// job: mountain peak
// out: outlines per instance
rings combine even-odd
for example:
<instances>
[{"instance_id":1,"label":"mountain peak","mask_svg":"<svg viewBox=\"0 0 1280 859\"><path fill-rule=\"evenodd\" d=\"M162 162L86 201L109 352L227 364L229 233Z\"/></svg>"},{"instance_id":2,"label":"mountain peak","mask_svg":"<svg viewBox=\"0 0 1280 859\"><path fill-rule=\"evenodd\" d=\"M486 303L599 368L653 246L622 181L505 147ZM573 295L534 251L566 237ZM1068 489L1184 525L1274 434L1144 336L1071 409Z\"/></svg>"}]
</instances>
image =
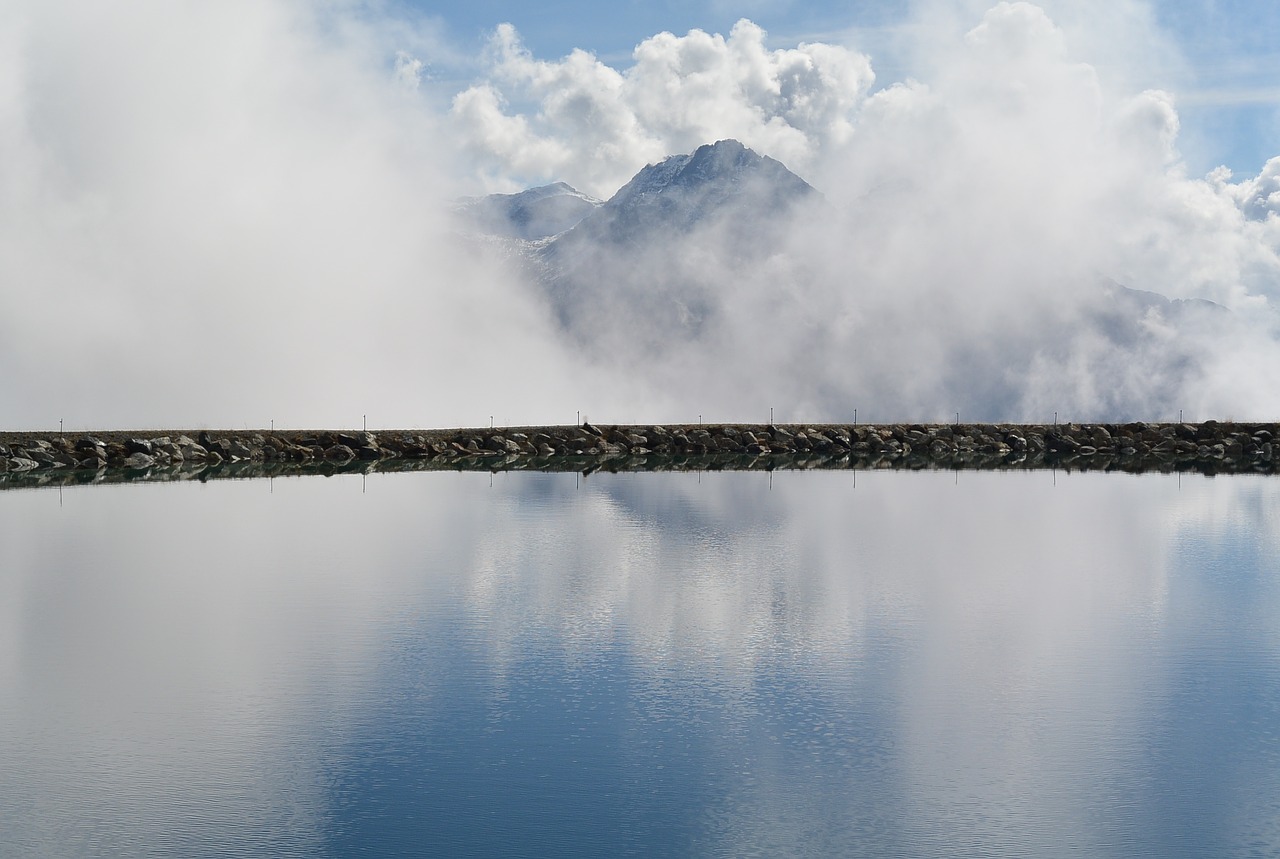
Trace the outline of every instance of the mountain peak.
<instances>
[{"instance_id":1,"label":"mountain peak","mask_svg":"<svg viewBox=\"0 0 1280 859\"><path fill-rule=\"evenodd\" d=\"M776 160L760 155L736 140L727 139L701 146L689 154L675 155L641 170L581 226L597 232L604 226L616 239L640 229L663 228L683 231L696 224L733 211L767 217L789 207L800 200L816 194L814 189Z\"/></svg>"}]
</instances>

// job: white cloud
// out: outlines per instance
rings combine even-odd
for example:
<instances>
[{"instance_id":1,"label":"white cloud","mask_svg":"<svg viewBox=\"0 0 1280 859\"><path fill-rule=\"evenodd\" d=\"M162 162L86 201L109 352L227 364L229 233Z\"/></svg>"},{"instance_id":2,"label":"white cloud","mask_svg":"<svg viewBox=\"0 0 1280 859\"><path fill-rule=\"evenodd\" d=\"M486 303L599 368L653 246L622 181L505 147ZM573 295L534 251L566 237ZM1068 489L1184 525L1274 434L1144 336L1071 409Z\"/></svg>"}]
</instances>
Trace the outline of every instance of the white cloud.
<instances>
[{"instance_id":1,"label":"white cloud","mask_svg":"<svg viewBox=\"0 0 1280 859\"><path fill-rule=\"evenodd\" d=\"M455 195L449 134L406 81L422 70L415 58L393 59L398 45L422 48L397 22L386 26L343 5L279 0L205 3L128 0L111 4L58 0L36 4L0 2L0 295L0 394L6 427L158 425L358 425L367 413L370 426L482 424L493 413L513 419L573 415L577 372L566 368L541 308L501 264L460 245L444 214ZM529 375L517 380L510 363L513 352Z\"/></svg>"},{"instance_id":2,"label":"white cloud","mask_svg":"<svg viewBox=\"0 0 1280 859\"><path fill-rule=\"evenodd\" d=\"M1187 177L1178 148L1180 125L1174 93L1149 86L1131 88L1150 74L1115 66L1113 37L1063 6L1064 26L1038 4L998 3L956 28L954 15L932 15L941 4L922 4L908 31L928 53L921 76L866 94L873 77L865 59L841 46L807 45L796 51L765 51L761 30L742 21L727 39L695 31L682 38L662 33L640 44L628 69L612 70L584 52L549 64L529 56L508 27L499 33L489 91L478 85L458 99L490 98L490 122L521 132L519 175L568 179L604 195L630 176L636 163L597 155L602 133L647 162L731 135L801 171L841 212L763 264L740 265L717 254L714 234L698 234L683 253L672 242L636 267L650 284L649 294L679 297L681 288L717 293L719 307L692 342L672 337L662 348L621 342L638 325L623 321L601 346L601 356L645 354L644 371L668 400L747 417L767 400L789 416L849 417L855 405L868 417L944 419L959 410L975 419L1049 419L1054 411L1077 418L1167 417L1178 405L1198 415L1261 415L1280 409L1279 360L1272 304L1280 287L1280 236L1273 216L1274 170L1241 182ZM1230 320L1177 327L1158 309L1117 322L1114 302L1098 285L1106 278L1173 298L1207 298L1232 308ZM1139 6L1124 4L1101 18L1139 40L1148 24ZM494 175L502 175L500 146L475 138ZM1158 33L1131 52L1142 62L1162 54ZM1124 343L1099 334L1099 317L1125 328Z\"/></svg>"},{"instance_id":3,"label":"white cloud","mask_svg":"<svg viewBox=\"0 0 1280 859\"><path fill-rule=\"evenodd\" d=\"M867 57L838 46L806 43L790 50L768 50L763 29L743 19L725 36L694 30L683 36L662 32L636 46L632 66L620 72L580 49L557 61L535 60L510 25L500 25L490 43L489 79L457 94L452 115L488 173L510 175L528 182L562 179L599 196L608 196L645 164L717 139L734 137L801 170L814 162L824 148L846 140L852 130L852 114L874 79Z\"/></svg>"},{"instance_id":4,"label":"white cloud","mask_svg":"<svg viewBox=\"0 0 1280 859\"><path fill-rule=\"evenodd\" d=\"M418 59L403 51L399 51L396 55L395 64L395 75L402 85L410 89L418 89L425 70L425 65L422 60Z\"/></svg>"},{"instance_id":5,"label":"white cloud","mask_svg":"<svg viewBox=\"0 0 1280 859\"><path fill-rule=\"evenodd\" d=\"M817 44L770 50L760 27L743 20L727 35L661 33L641 43L623 70L580 50L552 62L532 56L511 27L500 27L488 47L486 76L436 112L422 74L436 62L432 35L339 5L276 0L217 3L0 2L0 396L11 426L158 424L351 424L445 424L564 419L580 407L600 420L668 420L695 415L829 417L927 418L955 414L1042 418L1051 410L1099 416L1197 407L1238 415L1280 413L1274 307L1280 288L1280 160L1253 177L1187 177L1178 148L1177 88L1160 88L1146 65L1163 51L1137 5L1003 3L968 16L953 3L925 4L903 32L919 45L915 76L873 92L869 59L846 46ZM665 267L733 299L702 341L674 344L638 367L568 356L542 298L505 267L451 233L444 210L479 175L496 189L559 178L606 197L647 162L731 136L789 165L819 188L841 214L760 265L722 264L712 243ZM1142 329L1150 350L1137 355L1070 332L1099 276L1176 298L1206 297L1231 307L1240 327L1165 337L1160 319ZM1199 369L1179 377L1179 362L1192 357Z\"/></svg>"}]
</instances>

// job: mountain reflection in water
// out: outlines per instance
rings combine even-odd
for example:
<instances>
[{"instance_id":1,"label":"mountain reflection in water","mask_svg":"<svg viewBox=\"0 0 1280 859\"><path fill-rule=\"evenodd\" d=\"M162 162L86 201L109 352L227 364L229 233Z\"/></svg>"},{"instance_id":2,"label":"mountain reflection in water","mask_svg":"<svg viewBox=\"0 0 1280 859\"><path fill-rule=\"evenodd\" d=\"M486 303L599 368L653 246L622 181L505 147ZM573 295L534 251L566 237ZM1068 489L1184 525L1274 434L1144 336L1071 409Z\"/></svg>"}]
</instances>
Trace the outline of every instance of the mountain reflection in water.
<instances>
[{"instance_id":1,"label":"mountain reflection in water","mask_svg":"<svg viewBox=\"0 0 1280 859\"><path fill-rule=\"evenodd\" d=\"M0 493L0 855L607 855L1247 855L1280 851L1280 597L1275 576L1280 480L1023 473L831 473L779 474L408 474Z\"/></svg>"}]
</instances>

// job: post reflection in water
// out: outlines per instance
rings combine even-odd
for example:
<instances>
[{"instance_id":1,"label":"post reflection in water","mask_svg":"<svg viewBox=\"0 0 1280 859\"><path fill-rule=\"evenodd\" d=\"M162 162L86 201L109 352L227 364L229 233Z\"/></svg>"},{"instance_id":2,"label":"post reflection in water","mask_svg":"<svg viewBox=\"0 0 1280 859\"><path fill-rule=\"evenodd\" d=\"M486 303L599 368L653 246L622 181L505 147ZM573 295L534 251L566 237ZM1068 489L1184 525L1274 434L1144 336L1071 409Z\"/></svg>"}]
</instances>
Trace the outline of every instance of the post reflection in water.
<instances>
[{"instance_id":1,"label":"post reflection in water","mask_svg":"<svg viewBox=\"0 0 1280 859\"><path fill-rule=\"evenodd\" d=\"M480 855L1250 855L1280 851L1280 602L1275 573L1280 480L1026 473L885 473L673 474L435 474L115 487L0 493L0 855L342 856L393 853Z\"/></svg>"}]
</instances>

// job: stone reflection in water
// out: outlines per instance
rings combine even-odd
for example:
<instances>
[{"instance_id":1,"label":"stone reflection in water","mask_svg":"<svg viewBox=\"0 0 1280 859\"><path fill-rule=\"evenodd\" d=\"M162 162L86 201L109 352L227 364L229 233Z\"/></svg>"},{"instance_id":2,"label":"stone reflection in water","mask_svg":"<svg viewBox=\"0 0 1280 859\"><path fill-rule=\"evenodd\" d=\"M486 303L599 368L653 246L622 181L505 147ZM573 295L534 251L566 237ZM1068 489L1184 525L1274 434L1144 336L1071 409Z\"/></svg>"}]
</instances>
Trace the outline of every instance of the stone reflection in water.
<instances>
[{"instance_id":1,"label":"stone reflection in water","mask_svg":"<svg viewBox=\"0 0 1280 859\"><path fill-rule=\"evenodd\" d=\"M386 848L561 848L702 854L894 855L962 850L1140 853L1149 845L1276 843L1277 798L1280 611L1272 574L1280 484L1266 479L997 473L831 473L811 474L426 474L84 490L0 494L0 847L26 854L336 855L375 832ZM554 839L508 807L506 828L491 825L485 791L510 799L525 776L538 785L528 799ZM1254 718L1212 762L1194 753L1220 720L1244 711ZM1212 707L1194 697L1208 653L1235 697ZM450 777L477 791L474 808L455 804ZM534 747L560 783L518 761ZM553 728L606 737L592 746L557 738ZM566 694L599 705L600 715L574 709ZM398 813L419 826L379 832ZM584 807L558 809L555 788ZM389 773L411 772L392 797ZM1237 628L1213 623L1227 615L1248 620Z\"/></svg>"}]
</instances>

